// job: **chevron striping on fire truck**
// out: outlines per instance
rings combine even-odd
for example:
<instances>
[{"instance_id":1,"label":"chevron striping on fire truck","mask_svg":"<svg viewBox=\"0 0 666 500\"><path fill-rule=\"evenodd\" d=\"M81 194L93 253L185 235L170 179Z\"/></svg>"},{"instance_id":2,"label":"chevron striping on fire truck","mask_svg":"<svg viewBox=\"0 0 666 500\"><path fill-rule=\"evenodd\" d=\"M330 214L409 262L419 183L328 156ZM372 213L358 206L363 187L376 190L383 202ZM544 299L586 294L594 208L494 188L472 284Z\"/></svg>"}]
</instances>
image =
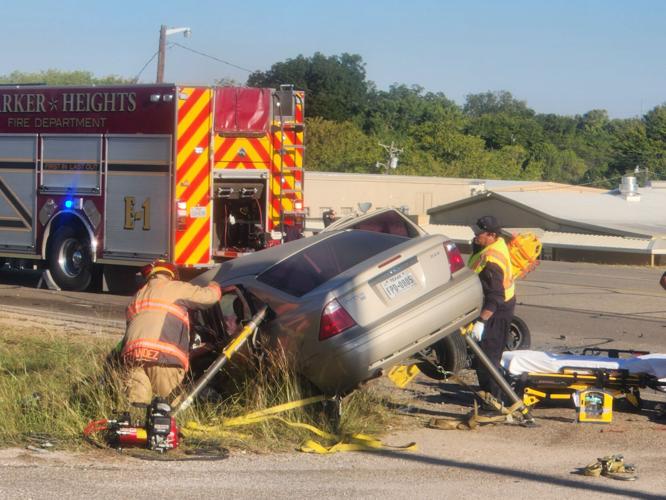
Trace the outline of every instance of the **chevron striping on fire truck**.
<instances>
[{"instance_id":1,"label":"chevron striping on fire truck","mask_svg":"<svg viewBox=\"0 0 666 500\"><path fill-rule=\"evenodd\" d=\"M0 262L9 259L31 260L47 268L56 284L65 289L86 290L101 267L140 266L157 258L169 259L182 267L203 267L280 243L289 224L302 232L304 219L303 184L304 93L286 85L276 89L237 87L203 87L153 84L97 87L0 86Z\"/></svg>"}]
</instances>

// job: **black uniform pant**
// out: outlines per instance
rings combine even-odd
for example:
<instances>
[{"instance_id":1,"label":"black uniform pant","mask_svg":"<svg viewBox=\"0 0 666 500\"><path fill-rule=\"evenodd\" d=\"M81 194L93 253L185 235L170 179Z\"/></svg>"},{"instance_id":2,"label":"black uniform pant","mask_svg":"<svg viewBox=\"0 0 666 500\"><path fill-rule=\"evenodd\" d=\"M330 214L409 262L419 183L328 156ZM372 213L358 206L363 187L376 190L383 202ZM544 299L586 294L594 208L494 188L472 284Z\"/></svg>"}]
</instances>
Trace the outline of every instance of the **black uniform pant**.
<instances>
[{"instance_id":1,"label":"black uniform pant","mask_svg":"<svg viewBox=\"0 0 666 500\"><path fill-rule=\"evenodd\" d=\"M486 322L482 339L480 343L480 347L495 367L499 369L502 354L506 347L506 341L510 331L510 327L513 316L513 308L509 311L498 311L491 316ZM474 362L480 389L490 393L500 401L504 400L504 394L500 387L492 377L490 373L477 358Z\"/></svg>"}]
</instances>

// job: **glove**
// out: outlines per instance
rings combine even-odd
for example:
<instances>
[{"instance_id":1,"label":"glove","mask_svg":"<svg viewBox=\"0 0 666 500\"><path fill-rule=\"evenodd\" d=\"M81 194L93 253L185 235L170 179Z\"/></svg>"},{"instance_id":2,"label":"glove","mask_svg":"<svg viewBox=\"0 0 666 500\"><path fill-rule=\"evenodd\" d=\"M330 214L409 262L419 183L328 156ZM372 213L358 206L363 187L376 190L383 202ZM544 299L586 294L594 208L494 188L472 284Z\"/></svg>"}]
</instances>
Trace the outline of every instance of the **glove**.
<instances>
[{"instance_id":1,"label":"glove","mask_svg":"<svg viewBox=\"0 0 666 500\"><path fill-rule=\"evenodd\" d=\"M474 339L478 342L481 342L483 335L485 327L485 323L483 321L479 320L474 323L473 328L471 334Z\"/></svg>"}]
</instances>

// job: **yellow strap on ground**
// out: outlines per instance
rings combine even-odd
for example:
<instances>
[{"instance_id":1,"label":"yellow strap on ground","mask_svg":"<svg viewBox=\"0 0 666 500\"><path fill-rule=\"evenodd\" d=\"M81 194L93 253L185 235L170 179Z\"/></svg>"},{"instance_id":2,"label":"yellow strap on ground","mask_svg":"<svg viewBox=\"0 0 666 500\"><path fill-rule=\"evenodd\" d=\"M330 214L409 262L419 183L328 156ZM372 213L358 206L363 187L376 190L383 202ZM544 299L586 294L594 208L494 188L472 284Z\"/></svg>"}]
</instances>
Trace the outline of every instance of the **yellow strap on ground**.
<instances>
[{"instance_id":1,"label":"yellow strap on ground","mask_svg":"<svg viewBox=\"0 0 666 500\"><path fill-rule=\"evenodd\" d=\"M332 434L307 423L290 421L278 416L276 414L327 400L326 396L316 396L308 398L290 402L241 416L222 420L218 425L203 425L189 420L180 432L186 437L196 437L201 434L205 434L220 437L239 437L226 429L228 428L254 424L269 420L277 420L291 427L305 429L325 440L334 443L328 446L313 440L306 440L299 449L304 452L323 454L347 451L416 451L416 443L410 443L404 446L392 446L383 444L380 440L364 434L355 434L347 436Z\"/></svg>"},{"instance_id":2,"label":"yellow strap on ground","mask_svg":"<svg viewBox=\"0 0 666 500\"><path fill-rule=\"evenodd\" d=\"M299 451L310 453L327 454L339 452L358 451L416 451L417 445L413 442L403 446L392 446L383 444L380 440L361 434L354 434L342 440L331 446L325 446L313 440L308 440L304 442Z\"/></svg>"},{"instance_id":3,"label":"yellow strap on ground","mask_svg":"<svg viewBox=\"0 0 666 500\"><path fill-rule=\"evenodd\" d=\"M286 403L238 417L223 420L221 424L226 427L232 427L252 424L260 422L268 417L287 411L327 400L327 398L321 395Z\"/></svg>"}]
</instances>

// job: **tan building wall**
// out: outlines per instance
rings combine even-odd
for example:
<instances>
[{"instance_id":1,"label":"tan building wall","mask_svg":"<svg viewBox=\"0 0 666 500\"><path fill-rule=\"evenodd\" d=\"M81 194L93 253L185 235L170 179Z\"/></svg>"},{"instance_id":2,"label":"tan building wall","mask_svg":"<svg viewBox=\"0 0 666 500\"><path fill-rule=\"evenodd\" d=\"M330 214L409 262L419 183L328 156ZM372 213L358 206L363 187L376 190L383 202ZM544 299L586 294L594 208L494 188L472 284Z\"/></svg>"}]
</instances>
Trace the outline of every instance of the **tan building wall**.
<instances>
[{"instance_id":1,"label":"tan building wall","mask_svg":"<svg viewBox=\"0 0 666 500\"><path fill-rule=\"evenodd\" d=\"M399 208L404 207L409 215L425 215L429 208L450 203L470 196L471 191L475 188L473 181L466 179L372 174L355 174L305 171L305 206L310 220L321 219L323 212L333 208L339 216L359 212L358 204L364 202L372 202L372 209L390 207Z\"/></svg>"}]
</instances>

